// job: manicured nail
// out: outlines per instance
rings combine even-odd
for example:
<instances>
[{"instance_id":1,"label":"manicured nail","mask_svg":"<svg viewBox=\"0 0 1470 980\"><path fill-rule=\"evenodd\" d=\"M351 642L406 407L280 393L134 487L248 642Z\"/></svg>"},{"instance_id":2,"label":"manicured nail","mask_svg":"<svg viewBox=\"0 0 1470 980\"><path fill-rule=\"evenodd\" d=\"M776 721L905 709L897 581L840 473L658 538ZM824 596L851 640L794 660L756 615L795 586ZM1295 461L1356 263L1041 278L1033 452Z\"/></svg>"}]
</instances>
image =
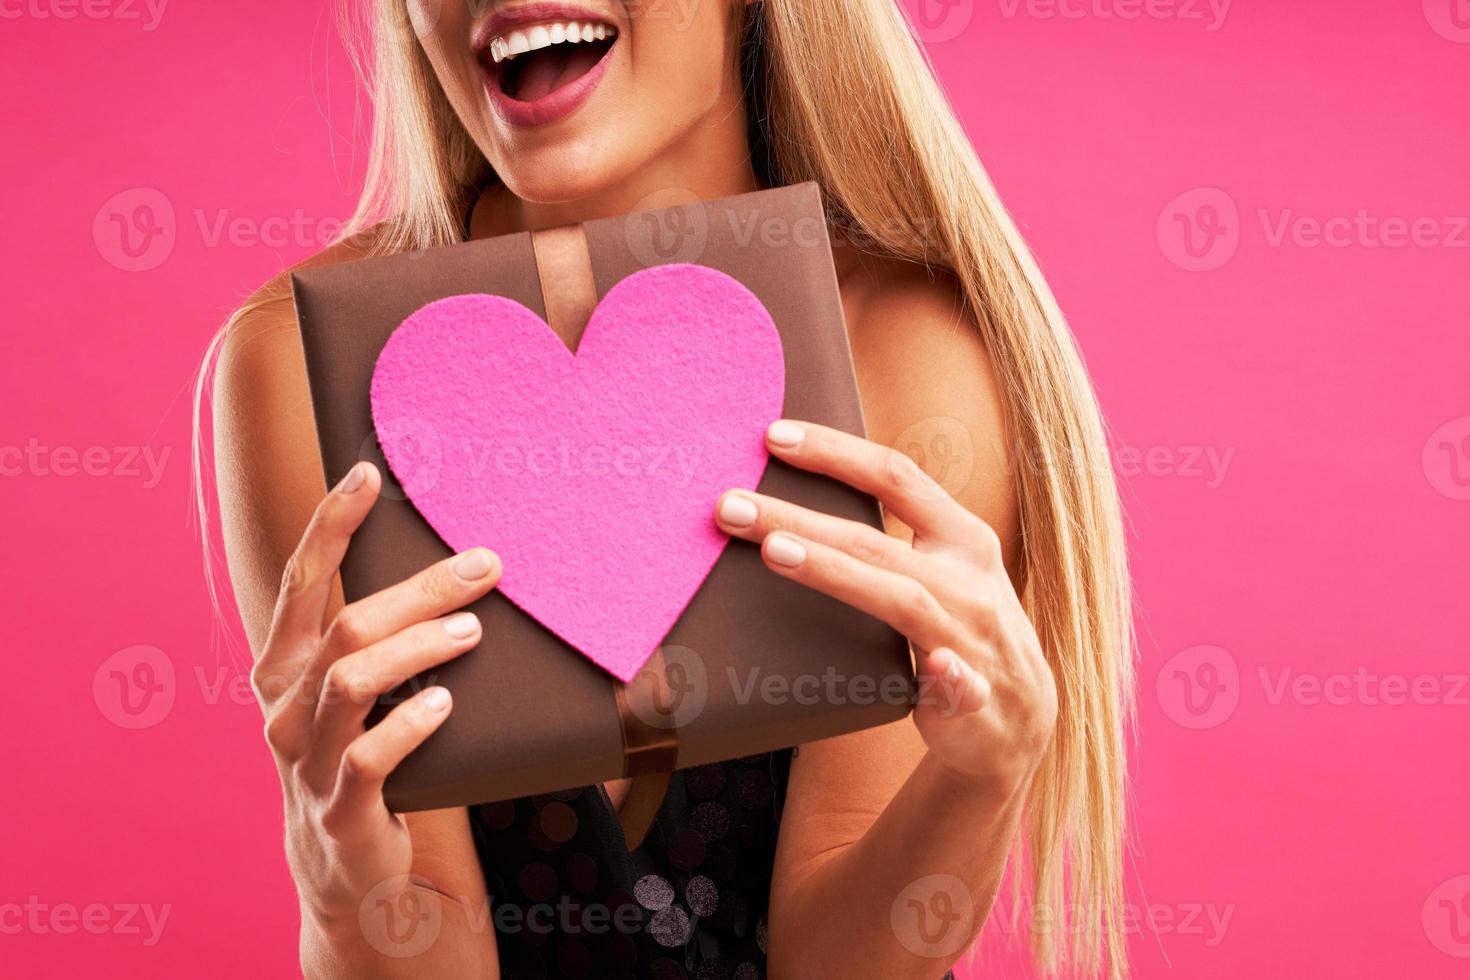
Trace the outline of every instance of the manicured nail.
<instances>
[{"instance_id":1,"label":"manicured nail","mask_svg":"<svg viewBox=\"0 0 1470 980\"><path fill-rule=\"evenodd\" d=\"M766 541L766 553L771 561L784 566L793 567L800 565L806 558L806 550L800 542L790 536L782 534L773 534Z\"/></svg>"},{"instance_id":2,"label":"manicured nail","mask_svg":"<svg viewBox=\"0 0 1470 980\"><path fill-rule=\"evenodd\" d=\"M446 619L443 624L445 631L452 637L456 639L466 639L476 634L480 628L478 619L473 613L463 612Z\"/></svg>"},{"instance_id":3,"label":"manicured nail","mask_svg":"<svg viewBox=\"0 0 1470 980\"><path fill-rule=\"evenodd\" d=\"M491 571L495 564L493 556L489 550L482 548L476 548L461 555L454 562L452 567L456 575L467 581L474 581L484 577Z\"/></svg>"},{"instance_id":4,"label":"manicured nail","mask_svg":"<svg viewBox=\"0 0 1470 980\"><path fill-rule=\"evenodd\" d=\"M722 501L719 508L719 517L722 522L733 527L747 527L754 523L758 515L757 507L753 502L742 496L732 494L726 496Z\"/></svg>"},{"instance_id":5,"label":"manicured nail","mask_svg":"<svg viewBox=\"0 0 1470 980\"><path fill-rule=\"evenodd\" d=\"M804 428L797 424L786 420L780 420L773 423L768 427L767 436L770 443L783 448L796 448L804 439L806 434Z\"/></svg>"},{"instance_id":6,"label":"manicured nail","mask_svg":"<svg viewBox=\"0 0 1470 980\"><path fill-rule=\"evenodd\" d=\"M354 465L342 479L337 487L341 494L351 494L361 487L365 481L365 467L359 463Z\"/></svg>"},{"instance_id":7,"label":"manicured nail","mask_svg":"<svg viewBox=\"0 0 1470 980\"><path fill-rule=\"evenodd\" d=\"M438 713L448 708L451 701L450 692L445 688L436 686L428 689L425 693L423 699L423 706L426 711L432 713Z\"/></svg>"}]
</instances>

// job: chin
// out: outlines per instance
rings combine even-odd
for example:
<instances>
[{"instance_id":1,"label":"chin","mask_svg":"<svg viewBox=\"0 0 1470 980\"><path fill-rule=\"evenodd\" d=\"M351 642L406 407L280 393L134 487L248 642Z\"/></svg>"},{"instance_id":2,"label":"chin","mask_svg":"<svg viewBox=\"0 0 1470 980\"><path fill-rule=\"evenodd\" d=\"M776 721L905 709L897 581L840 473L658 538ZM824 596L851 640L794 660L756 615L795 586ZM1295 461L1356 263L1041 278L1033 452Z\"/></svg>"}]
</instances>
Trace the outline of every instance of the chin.
<instances>
[{"instance_id":1,"label":"chin","mask_svg":"<svg viewBox=\"0 0 1470 980\"><path fill-rule=\"evenodd\" d=\"M539 204L563 204L600 197L620 186L631 171L609 170L606 158L591 152L578 152L575 148L560 146L545 151L526 154L512 154L512 161L495 169L499 179L514 196L525 202Z\"/></svg>"}]
</instances>

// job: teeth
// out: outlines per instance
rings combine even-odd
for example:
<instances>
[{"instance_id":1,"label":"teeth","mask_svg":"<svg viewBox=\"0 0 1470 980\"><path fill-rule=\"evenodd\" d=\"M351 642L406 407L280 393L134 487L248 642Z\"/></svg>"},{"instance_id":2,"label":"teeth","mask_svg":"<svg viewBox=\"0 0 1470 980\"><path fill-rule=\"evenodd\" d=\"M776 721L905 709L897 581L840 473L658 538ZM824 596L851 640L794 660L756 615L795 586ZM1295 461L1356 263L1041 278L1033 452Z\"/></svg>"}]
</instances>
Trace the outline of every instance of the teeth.
<instances>
[{"instance_id":1,"label":"teeth","mask_svg":"<svg viewBox=\"0 0 1470 980\"><path fill-rule=\"evenodd\" d=\"M603 24L570 21L568 22L513 30L491 40L489 50L492 60L496 63L512 59L522 54L562 43L579 43L616 37L616 29Z\"/></svg>"}]
</instances>

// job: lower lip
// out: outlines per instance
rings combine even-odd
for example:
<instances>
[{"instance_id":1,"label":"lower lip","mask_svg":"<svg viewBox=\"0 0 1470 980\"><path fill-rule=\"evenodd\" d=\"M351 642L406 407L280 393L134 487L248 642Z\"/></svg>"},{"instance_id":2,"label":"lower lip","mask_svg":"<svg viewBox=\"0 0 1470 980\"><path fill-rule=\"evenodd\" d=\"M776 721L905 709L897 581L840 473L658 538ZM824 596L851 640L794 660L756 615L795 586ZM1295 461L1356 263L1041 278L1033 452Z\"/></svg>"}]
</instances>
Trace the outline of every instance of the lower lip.
<instances>
[{"instance_id":1,"label":"lower lip","mask_svg":"<svg viewBox=\"0 0 1470 980\"><path fill-rule=\"evenodd\" d=\"M518 127L533 127L547 125L567 117L586 102L606 72L616 46L616 41L596 64L579 78L533 102L526 102L510 98L501 91L496 80L487 75L486 84L495 111L508 124Z\"/></svg>"}]
</instances>

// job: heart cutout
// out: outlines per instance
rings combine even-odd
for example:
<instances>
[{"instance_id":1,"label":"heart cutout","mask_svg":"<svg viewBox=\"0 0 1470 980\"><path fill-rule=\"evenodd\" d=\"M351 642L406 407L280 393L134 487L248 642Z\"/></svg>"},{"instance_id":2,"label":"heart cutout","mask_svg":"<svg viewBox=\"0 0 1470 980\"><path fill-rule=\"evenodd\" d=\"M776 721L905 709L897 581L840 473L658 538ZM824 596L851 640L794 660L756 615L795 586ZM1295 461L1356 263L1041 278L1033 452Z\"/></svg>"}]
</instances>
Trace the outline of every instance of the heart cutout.
<instances>
[{"instance_id":1,"label":"heart cutout","mask_svg":"<svg viewBox=\"0 0 1470 980\"><path fill-rule=\"evenodd\" d=\"M708 267L674 263L637 272L615 285L594 309L575 355L537 314L515 301L492 295L456 295L422 306L395 329L378 357L371 384L371 410L384 457L411 502L451 549L489 546L504 558L499 590L512 602L621 681L630 681L682 614L729 542L712 517L718 494L731 487L756 488L768 461L763 430L782 413L786 370L779 333L761 301L737 280Z\"/></svg>"}]
</instances>

